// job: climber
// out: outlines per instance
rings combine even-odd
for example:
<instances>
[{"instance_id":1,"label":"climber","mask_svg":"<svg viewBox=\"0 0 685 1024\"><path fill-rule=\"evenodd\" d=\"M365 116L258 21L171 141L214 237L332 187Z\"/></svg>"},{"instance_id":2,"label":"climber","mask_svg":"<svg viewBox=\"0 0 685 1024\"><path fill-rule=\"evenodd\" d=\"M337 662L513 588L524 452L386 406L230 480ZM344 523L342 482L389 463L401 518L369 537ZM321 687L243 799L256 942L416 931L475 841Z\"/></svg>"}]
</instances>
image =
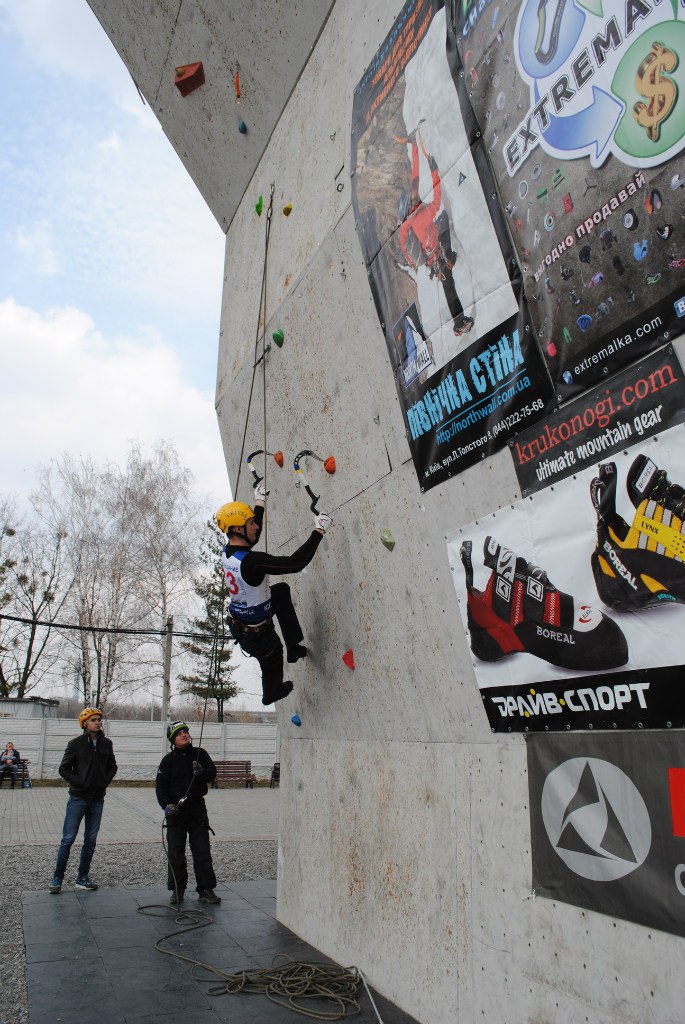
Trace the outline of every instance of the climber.
<instances>
[{"instance_id":1,"label":"climber","mask_svg":"<svg viewBox=\"0 0 685 1024\"><path fill-rule=\"evenodd\" d=\"M234 639L246 654L258 660L262 674L263 705L269 705L286 697L293 689L292 681L283 681L283 645L274 627L273 616L277 619L285 644L288 664L307 656L307 648L302 644L303 633L294 608L288 583L280 582L271 586L269 576L302 571L311 561L322 538L332 521L328 515L320 513L315 515L315 526L309 538L291 556L278 556L251 550L260 538L267 494L261 484L256 484L254 510L243 502L228 502L216 512L216 523L229 538L222 555L222 566L230 597L229 602L228 625Z\"/></svg>"},{"instance_id":2,"label":"climber","mask_svg":"<svg viewBox=\"0 0 685 1024\"><path fill-rule=\"evenodd\" d=\"M432 179L433 197L431 203L422 203L419 194L419 149L414 136L411 142L411 154L412 172L411 187L403 192L399 204L399 217L400 221L399 240L403 255L413 270L425 265L431 278L436 278L441 282L447 304L453 319L453 333L458 337L469 332L473 326L473 319L465 314L457 293L452 270L457 257L451 246L449 219L446 210L442 209L441 180L436 161L426 153Z\"/></svg>"}]
</instances>

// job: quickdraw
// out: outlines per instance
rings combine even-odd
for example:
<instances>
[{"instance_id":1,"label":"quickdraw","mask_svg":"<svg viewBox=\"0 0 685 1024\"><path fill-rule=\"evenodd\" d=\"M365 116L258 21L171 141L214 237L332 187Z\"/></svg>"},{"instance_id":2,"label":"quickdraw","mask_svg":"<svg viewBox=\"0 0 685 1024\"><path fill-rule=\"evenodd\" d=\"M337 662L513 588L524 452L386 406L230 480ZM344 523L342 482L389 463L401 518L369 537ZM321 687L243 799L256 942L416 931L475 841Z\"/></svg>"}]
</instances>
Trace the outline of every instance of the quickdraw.
<instances>
[{"instance_id":1,"label":"quickdraw","mask_svg":"<svg viewBox=\"0 0 685 1024\"><path fill-rule=\"evenodd\" d=\"M284 464L284 457L282 452L271 453L261 449L251 452L247 457L245 461L251 472L253 479L253 489L265 478L259 475L252 461L256 457L262 454L267 455L271 455L278 466L282 468Z\"/></svg>"},{"instance_id":2,"label":"quickdraw","mask_svg":"<svg viewBox=\"0 0 685 1024\"><path fill-rule=\"evenodd\" d=\"M322 463L326 472L332 475L336 470L336 462L333 456L324 459L311 450L303 450L295 457L293 465L311 499L310 509L316 515L319 511L317 507L320 496L315 494L310 485L306 475L299 462L306 457L311 457Z\"/></svg>"}]
</instances>

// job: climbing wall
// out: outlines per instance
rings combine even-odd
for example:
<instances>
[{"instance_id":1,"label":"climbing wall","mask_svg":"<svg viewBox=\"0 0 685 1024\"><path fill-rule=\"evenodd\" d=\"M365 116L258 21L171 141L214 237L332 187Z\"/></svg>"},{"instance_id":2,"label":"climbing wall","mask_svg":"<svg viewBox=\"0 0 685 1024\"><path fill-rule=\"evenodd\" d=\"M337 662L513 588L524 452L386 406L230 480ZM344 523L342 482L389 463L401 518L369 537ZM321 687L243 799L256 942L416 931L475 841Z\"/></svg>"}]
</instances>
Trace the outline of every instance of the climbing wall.
<instances>
[{"instance_id":1,"label":"climbing wall","mask_svg":"<svg viewBox=\"0 0 685 1024\"><path fill-rule=\"evenodd\" d=\"M159 118L227 234L216 404L226 460L237 499L250 501L253 483L244 456L258 449L284 452L282 468L268 455L254 460L261 475L266 467L268 548L287 554L308 536L314 519L292 459L305 448L337 461L333 476L314 458L304 459L307 478L333 522L309 568L289 581L311 656L292 668L293 694L277 706L281 743L281 825L279 847L278 916L286 925L338 962L357 964L380 991L424 1024L559 1022L674 1022L682 1019L681 944L676 936L555 900L537 898L532 888L532 850L525 734L491 732L455 590L446 538L522 498L510 452L504 447L430 489L422 490L414 468L386 341L371 294L351 201L350 170L353 91L399 14L399 0L341 0L333 5L264 3L240 54L232 52L222 4L151 5L149 14L125 1L113 24L104 3L91 1L138 82L148 81ZM182 100L174 93L174 66L203 59L206 83ZM240 59L244 97L237 111L221 54L229 65ZM269 56L274 55L273 87L269 90Z\"/></svg>"}]
</instances>

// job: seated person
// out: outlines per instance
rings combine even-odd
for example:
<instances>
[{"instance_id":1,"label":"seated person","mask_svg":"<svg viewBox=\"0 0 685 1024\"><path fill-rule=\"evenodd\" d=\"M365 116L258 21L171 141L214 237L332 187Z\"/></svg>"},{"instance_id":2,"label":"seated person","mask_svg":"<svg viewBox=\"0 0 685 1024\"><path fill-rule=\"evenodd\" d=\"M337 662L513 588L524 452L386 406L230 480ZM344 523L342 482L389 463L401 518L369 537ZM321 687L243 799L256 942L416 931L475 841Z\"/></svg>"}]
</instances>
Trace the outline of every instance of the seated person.
<instances>
[{"instance_id":1,"label":"seated person","mask_svg":"<svg viewBox=\"0 0 685 1024\"><path fill-rule=\"evenodd\" d=\"M18 750L15 750L13 742L8 742L3 753L0 756L0 787L6 776L10 776L11 780L11 788L14 788L17 780L18 770L18 765L21 758Z\"/></svg>"}]
</instances>

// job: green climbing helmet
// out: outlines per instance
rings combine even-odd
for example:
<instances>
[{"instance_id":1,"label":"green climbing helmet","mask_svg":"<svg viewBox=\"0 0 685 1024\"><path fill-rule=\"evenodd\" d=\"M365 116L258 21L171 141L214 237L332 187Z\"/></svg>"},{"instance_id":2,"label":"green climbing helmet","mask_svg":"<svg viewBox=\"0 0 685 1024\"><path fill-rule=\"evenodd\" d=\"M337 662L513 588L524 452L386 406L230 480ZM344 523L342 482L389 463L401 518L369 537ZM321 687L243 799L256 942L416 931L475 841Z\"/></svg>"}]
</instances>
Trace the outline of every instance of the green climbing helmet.
<instances>
[{"instance_id":1,"label":"green climbing helmet","mask_svg":"<svg viewBox=\"0 0 685 1024\"><path fill-rule=\"evenodd\" d=\"M167 729L167 736L169 743L173 746L176 735L183 730L189 731L189 725L184 721L175 721L170 724Z\"/></svg>"}]
</instances>

